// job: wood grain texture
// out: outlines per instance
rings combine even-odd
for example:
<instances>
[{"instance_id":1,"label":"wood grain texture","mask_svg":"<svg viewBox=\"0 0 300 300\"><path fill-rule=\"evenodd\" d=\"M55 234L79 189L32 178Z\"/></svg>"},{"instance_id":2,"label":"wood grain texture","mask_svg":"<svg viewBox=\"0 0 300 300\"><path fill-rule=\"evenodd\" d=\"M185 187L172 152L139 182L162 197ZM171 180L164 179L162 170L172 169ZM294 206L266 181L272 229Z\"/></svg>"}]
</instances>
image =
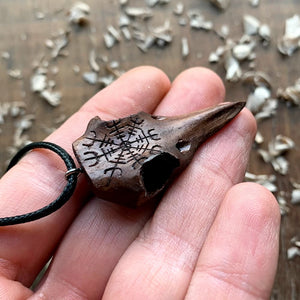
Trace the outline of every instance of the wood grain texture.
<instances>
[{"instance_id":1,"label":"wood grain texture","mask_svg":"<svg viewBox=\"0 0 300 300\"><path fill-rule=\"evenodd\" d=\"M30 92L30 78L33 73L32 62L38 57L44 55L49 56L49 50L45 46L44 41L60 29L67 27L66 12L74 1L0 0L0 53L7 51L11 54L9 59L0 61L0 102L23 101L27 108L25 112L36 115L35 125L28 132L30 139L35 141L40 140L47 136L51 128L58 126L55 120L63 115L70 116L100 88L89 85L82 80L82 72L90 70L88 63L89 51L94 48L99 55L106 55L109 60L118 60L122 69L127 70L133 67L146 64L156 66L164 70L172 80L180 72L187 68L197 66L205 66L215 71L224 79L225 71L222 64L208 64L208 54L223 43L214 33L195 30L190 30L189 26L178 26L178 19L172 12L175 2L154 8L155 16L147 22L152 26L161 25L166 19L170 20L173 30L173 42L164 49L151 48L147 54L143 53L131 42L122 41L108 51L104 45L102 36L108 24L117 26L120 9L118 1L106 1L92 0L86 1L91 7L90 26L83 28L72 27L69 44L67 48L69 55L64 58L60 57L50 62L51 67L56 66L60 69L56 75L49 72L49 78L53 78L63 95L62 104L55 108L51 107L37 95ZM300 77L300 50L291 57L282 57L276 49L276 42L283 33L285 19L300 11L300 4L298 0L262 0L259 8L252 8L247 1L232 0L229 9L222 13L204 0L184 0L186 9L199 7L208 20L213 20L216 29L227 23L230 27L230 37L237 40L242 34L242 16L247 13L257 17L262 22L270 25L272 32L272 41L270 47L257 46L256 69L264 71L272 77L272 95L275 96L277 88L293 85L296 79ZM287 261L286 256L286 249L291 246L290 239L294 236L300 237L299 221L300 217L300 207L290 205L290 213L282 218L281 235L281 248L277 275L273 293L273 299L300 299L300 257ZM287 157L291 163L288 176L277 176L279 189L287 192L291 191L290 178L300 182L300 170L299 166L300 154L299 108L287 107L284 103L280 103L277 115L273 118L259 123L259 127L266 140L262 147L266 148L269 141L278 134L288 135L296 142L296 148L288 153ZM14 119L9 116L1 127L0 144L0 174L4 171L5 162L9 159L7 147L13 143ZM226 98L230 100L239 100L246 99L251 87L236 83L225 82L227 93ZM253 150L248 170L255 173L273 173L272 168L259 159L257 153ZM184 35L188 39L191 53L185 60L181 60L181 39ZM12 79L7 74L7 69L20 69L24 77L20 80ZM144 1L130 0L131 5L144 6ZM82 71L77 76L71 68L77 64ZM45 14L45 18L39 21L35 14L40 11ZM243 64L243 69L247 69L247 64Z\"/></svg>"}]
</instances>

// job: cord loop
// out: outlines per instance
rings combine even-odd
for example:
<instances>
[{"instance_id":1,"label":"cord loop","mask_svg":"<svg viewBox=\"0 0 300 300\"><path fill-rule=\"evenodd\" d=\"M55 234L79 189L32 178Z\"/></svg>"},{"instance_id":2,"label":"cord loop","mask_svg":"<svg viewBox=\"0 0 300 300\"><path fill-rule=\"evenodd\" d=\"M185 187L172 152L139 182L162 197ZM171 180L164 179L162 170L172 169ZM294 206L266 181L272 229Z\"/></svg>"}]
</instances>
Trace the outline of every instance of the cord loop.
<instances>
[{"instance_id":1,"label":"cord loop","mask_svg":"<svg viewBox=\"0 0 300 300\"><path fill-rule=\"evenodd\" d=\"M46 206L32 212L20 215L8 217L0 218L0 226L12 225L30 222L44 217L54 212L64 205L70 198L73 194L77 184L78 173L81 172L81 169L76 167L75 163L71 156L62 148L54 143L46 142L34 142L27 145L20 150L12 159L7 169L7 171L17 164L18 161L28 152L34 149L42 148L47 149L59 155L64 162L66 166L67 170L66 175L67 184L62 192L58 197L58 198Z\"/></svg>"}]
</instances>

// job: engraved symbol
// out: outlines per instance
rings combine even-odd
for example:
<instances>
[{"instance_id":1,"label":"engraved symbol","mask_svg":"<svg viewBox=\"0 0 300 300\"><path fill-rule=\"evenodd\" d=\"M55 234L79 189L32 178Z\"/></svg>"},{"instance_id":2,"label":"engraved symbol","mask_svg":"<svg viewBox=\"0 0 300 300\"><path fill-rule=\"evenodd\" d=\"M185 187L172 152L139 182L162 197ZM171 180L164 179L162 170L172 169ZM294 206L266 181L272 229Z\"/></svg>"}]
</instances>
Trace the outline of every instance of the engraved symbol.
<instances>
[{"instance_id":1,"label":"engraved symbol","mask_svg":"<svg viewBox=\"0 0 300 300\"><path fill-rule=\"evenodd\" d=\"M144 120L135 115L125 121L119 120L104 122L104 125L98 133L91 131L89 133L85 138L83 145L86 149L84 153L84 161L89 162L88 167L94 167L103 162L106 162L105 167L104 174L109 174L111 179L113 175L118 176L122 176L124 167L129 164L134 169L141 165L150 155L161 153L160 146L156 144L160 139L159 134L155 132L154 128L143 128Z\"/></svg>"}]
</instances>

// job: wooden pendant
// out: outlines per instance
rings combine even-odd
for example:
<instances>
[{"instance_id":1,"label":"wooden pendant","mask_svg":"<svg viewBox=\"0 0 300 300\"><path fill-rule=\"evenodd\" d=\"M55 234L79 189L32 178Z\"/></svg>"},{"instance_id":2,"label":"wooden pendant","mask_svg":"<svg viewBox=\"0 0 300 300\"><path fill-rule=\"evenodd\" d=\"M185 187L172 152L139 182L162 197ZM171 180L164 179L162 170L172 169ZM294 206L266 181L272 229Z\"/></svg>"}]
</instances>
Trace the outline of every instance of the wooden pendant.
<instances>
[{"instance_id":1,"label":"wooden pendant","mask_svg":"<svg viewBox=\"0 0 300 300\"><path fill-rule=\"evenodd\" d=\"M155 116L142 112L121 119L109 121L103 121L98 117L93 118L89 123L86 131L83 136L76 140L73 144L74 152L78 161L92 184L95 194L100 198L130 207L136 207L161 194L171 181L190 163L196 150L202 143L232 120L244 107L245 102L236 102L232 103L224 103L201 111L178 117L165 117Z\"/></svg>"}]
</instances>

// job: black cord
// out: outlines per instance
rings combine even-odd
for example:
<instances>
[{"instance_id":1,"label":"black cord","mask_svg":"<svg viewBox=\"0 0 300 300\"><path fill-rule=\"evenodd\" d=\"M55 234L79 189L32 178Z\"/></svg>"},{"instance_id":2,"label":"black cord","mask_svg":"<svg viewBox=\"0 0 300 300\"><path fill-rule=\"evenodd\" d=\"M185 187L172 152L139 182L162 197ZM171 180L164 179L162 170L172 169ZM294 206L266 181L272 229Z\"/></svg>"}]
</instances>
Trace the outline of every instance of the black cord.
<instances>
[{"instance_id":1,"label":"black cord","mask_svg":"<svg viewBox=\"0 0 300 300\"><path fill-rule=\"evenodd\" d=\"M72 158L64 149L57 145L49 142L34 142L23 147L12 159L7 169L7 171L15 165L27 152L38 148L42 148L50 150L54 152L60 156L64 162L68 170L66 178L68 182L63 191L57 199L52 202L48 205L37 210L32 212L20 215L8 217L0 218L0 226L12 225L30 222L39 219L48 215L54 212L64 205L70 198L74 192L77 182L77 178L78 174L81 170L76 168L75 162Z\"/></svg>"}]
</instances>

